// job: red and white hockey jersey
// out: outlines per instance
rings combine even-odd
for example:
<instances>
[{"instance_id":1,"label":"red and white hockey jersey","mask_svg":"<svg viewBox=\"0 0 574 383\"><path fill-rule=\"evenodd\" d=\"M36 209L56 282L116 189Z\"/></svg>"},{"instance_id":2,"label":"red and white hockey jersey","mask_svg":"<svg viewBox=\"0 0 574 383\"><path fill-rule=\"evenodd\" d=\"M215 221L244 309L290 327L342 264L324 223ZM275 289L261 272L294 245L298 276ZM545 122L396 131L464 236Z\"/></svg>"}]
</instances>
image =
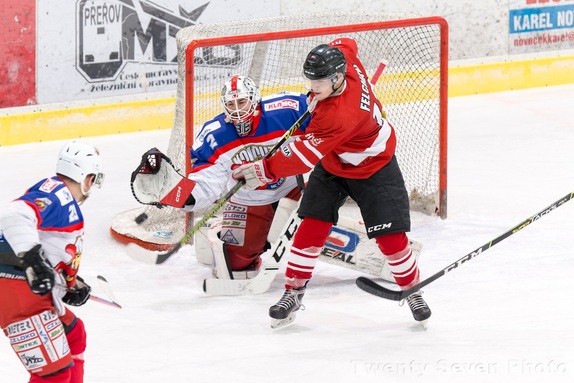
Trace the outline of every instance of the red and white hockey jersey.
<instances>
[{"instance_id":1,"label":"red and white hockey jersey","mask_svg":"<svg viewBox=\"0 0 574 383\"><path fill-rule=\"evenodd\" d=\"M371 87L365 70L357 56L358 49L355 40L347 38L342 38L329 43L344 52L347 63L346 76L346 84L342 92L338 95L319 101L313 111L311 121L304 136L300 136L286 148L272 156L266 163L267 170L274 178L309 172L319 160L328 172L341 177L356 179L364 179L369 177L387 164L395 154L396 138L393 127L382 117L382 108Z\"/></svg>"}]
</instances>

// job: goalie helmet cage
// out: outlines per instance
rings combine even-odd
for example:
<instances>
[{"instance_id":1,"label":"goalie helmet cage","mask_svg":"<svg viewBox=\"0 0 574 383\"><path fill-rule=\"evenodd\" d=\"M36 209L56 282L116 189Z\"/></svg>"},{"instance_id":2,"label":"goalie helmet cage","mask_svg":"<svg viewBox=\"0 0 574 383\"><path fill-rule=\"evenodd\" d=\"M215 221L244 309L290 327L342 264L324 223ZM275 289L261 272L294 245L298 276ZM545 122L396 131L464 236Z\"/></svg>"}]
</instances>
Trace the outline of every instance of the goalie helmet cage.
<instances>
[{"instance_id":1,"label":"goalie helmet cage","mask_svg":"<svg viewBox=\"0 0 574 383\"><path fill-rule=\"evenodd\" d=\"M175 166L187 175L191 170L190 152L195 136L204 123L223 112L219 97L225 81L234 74L247 75L258 84L262 97L281 91L305 92L302 73L302 65L308 52L317 45L327 43L340 37L351 37L357 41L360 57L370 77L375 75L374 91L382 102L388 120L395 128L398 141L396 155L403 173L412 209L447 218L447 104L448 26L446 20L440 17L422 17L413 15L381 13L329 13L287 16L199 25L181 29L177 34L178 64L178 79L175 116L167 151ZM151 250L165 250L180 240L193 222L193 214L168 207L147 206L118 214L114 217L110 231L115 238L124 243L133 242Z\"/></svg>"}]
</instances>

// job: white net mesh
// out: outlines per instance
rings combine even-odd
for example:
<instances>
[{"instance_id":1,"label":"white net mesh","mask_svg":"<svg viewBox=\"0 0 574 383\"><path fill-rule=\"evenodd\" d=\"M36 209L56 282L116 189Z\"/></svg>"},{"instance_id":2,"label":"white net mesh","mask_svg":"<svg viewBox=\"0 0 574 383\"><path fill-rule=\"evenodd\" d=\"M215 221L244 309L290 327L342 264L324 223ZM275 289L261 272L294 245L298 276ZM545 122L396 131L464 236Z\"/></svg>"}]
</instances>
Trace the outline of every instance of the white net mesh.
<instances>
[{"instance_id":1,"label":"white net mesh","mask_svg":"<svg viewBox=\"0 0 574 383\"><path fill-rule=\"evenodd\" d=\"M446 177L446 165L440 161L441 156L446 157L446 149L440 134L446 135L446 119L443 114L446 110L445 92L441 92L441 82L446 74L441 72L441 60L445 60L446 33L441 32L441 25L412 15L369 13L324 13L199 25L183 29L177 35L179 71L175 118L167 153L177 167L186 175L190 168L189 151L195 132L206 121L222 112L219 97L224 82L233 74L248 75L259 85L262 96L285 90L305 93L302 75L302 64L309 51L317 45L329 42L339 37L352 37L357 41L360 57L369 75L373 76L384 59L385 69L375 85L375 91L382 103L389 121L395 128L398 142L397 155L411 201L411 208L433 214L439 209L441 216L446 217L446 187L441 184L441 177ZM120 240L133 241L152 249L177 242L185 233L190 217L173 208L148 207L118 214L112 225L112 234ZM148 218L137 225L133 220L144 212Z\"/></svg>"}]
</instances>

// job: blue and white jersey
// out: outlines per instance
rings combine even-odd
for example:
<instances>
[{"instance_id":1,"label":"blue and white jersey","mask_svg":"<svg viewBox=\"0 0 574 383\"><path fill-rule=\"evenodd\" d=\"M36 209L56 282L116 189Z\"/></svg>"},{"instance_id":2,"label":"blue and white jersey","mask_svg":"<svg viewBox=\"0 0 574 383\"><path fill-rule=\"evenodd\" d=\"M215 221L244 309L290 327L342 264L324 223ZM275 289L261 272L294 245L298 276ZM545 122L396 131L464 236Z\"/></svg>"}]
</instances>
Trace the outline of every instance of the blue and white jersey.
<instances>
[{"instance_id":1,"label":"blue and white jersey","mask_svg":"<svg viewBox=\"0 0 574 383\"><path fill-rule=\"evenodd\" d=\"M11 202L2 213L0 220L0 248L3 252L10 251L16 254L27 251L37 244L41 244L47 258L55 269L63 274L69 286L73 285L80 263L83 246L84 219L79 206L66 185L62 180L55 176L43 180L31 187L20 197Z\"/></svg>"},{"instance_id":2,"label":"blue and white jersey","mask_svg":"<svg viewBox=\"0 0 574 383\"><path fill-rule=\"evenodd\" d=\"M243 137L239 136L233 123L227 122L224 113L205 123L195 139L191 152L193 167L188 177L197 183L192 192L196 202L194 209L201 209L209 206L223 193L235 185L236 181L231 178L232 165L237 165L263 158L266 154L307 110L307 99L305 95L291 92L282 92L265 97L261 99L253 129L249 135ZM263 190L249 191L243 187L232 198L232 202L253 206L258 206L276 202L290 192L296 185L295 176L280 179ZM294 134L293 136L303 134L309 122L309 117Z\"/></svg>"}]
</instances>

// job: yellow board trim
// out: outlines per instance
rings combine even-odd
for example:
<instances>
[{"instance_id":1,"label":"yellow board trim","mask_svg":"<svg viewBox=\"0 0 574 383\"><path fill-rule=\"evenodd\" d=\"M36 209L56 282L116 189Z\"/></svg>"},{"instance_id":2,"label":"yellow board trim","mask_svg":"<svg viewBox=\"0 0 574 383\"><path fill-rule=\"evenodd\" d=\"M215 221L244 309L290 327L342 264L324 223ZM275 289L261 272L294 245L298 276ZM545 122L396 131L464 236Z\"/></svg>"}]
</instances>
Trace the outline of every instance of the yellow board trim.
<instances>
[{"instance_id":1,"label":"yellow board trim","mask_svg":"<svg viewBox=\"0 0 574 383\"><path fill-rule=\"evenodd\" d=\"M467 66L449 68L449 97L463 96L522 89L569 84L574 83L574 56L566 56L562 57L544 58Z\"/></svg>"},{"instance_id":2,"label":"yellow board trim","mask_svg":"<svg viewBox=\"0 0 574 383\"><path fill-rule=\"evenodd\" d=\"M174 120L175 98L158 99L92 106L18 113L18 108L14 108L14 113L7 115L0 115L0 146L104 135L171 128ZM574 56L564 56L453 67L449 68L449 97L453 97L567 84L574 84Z\"/></svg>"},{"instance_id":3,"label":"yellow board trim","mask_svg":"<svg viewBox=\"0 0 574 383\"><path fill-rule=\"evenodd\" d=\"M77 107L57 110L49 110L24 113L16 113L8 115L0 115L0 146L14 145L26 143L76 138L161 129L172 128L175 110L175 98L168 98L92 106Z\"/></svg>"}]
</instances>

